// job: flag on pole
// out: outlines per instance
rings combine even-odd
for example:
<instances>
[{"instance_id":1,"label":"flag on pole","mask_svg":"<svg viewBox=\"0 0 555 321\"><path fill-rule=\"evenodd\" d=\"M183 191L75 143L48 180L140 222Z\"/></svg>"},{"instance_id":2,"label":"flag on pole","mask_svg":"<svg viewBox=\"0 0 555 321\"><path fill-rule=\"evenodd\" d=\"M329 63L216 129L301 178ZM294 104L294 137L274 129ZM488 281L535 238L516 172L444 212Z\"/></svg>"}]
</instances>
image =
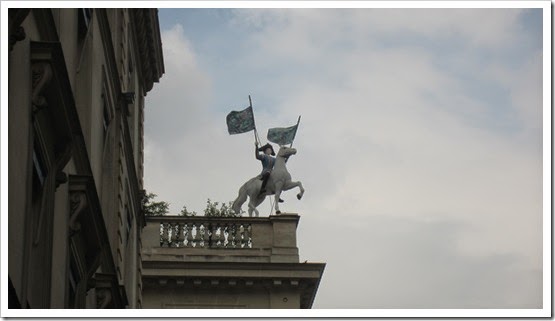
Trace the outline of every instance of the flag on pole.
<instances>
[{"instance_id":1,"label":"flag on pole","mask_svg":"<svg viewBox=\"0 0 555 321\"><path fill-rule=\"evenodd\" d=\"M280 145L284 145L291 144L295 137L297 130L298 124L290 127L284 128L272 128L268 130L267 139L272 142Z\"/></svg>"},{"instance_id":2,"label":"flag on pole","mask_svg":"<svg viewBox=\"0 0 555 321\"><path fill-rule=\"evenodd\" d=\"M247 132L255 129L255 126L253 113L252 106L250 106L245 109L241 111L233 111L228 114L226 118L227 125L229 134L238 134Z\"/></svg>"}]
</instances>

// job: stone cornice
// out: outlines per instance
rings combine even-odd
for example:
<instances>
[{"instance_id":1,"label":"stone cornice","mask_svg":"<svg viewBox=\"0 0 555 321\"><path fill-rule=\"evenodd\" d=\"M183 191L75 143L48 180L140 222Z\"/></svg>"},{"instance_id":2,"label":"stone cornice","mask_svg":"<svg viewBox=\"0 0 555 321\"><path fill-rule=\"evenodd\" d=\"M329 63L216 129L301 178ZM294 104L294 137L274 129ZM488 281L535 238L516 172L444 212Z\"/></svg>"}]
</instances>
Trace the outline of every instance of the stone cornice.
<instances>
[{"instance_id":1,"label":"stone cornice","mask_svg":"<svg viewBox=\"0 0 555 321\"><path fill-rule=\"evenodd\" d=\"M171 215L159 216L146 216L146 222L158 222L162 223L169 222L178 222L185 221L193 223L202 223L212 221L222 222L237 223L264 223L269 220L278 221L296 221L297 225L301 217L296 213L284 213L277 215L271 215L268 217L227 217L205 216L187 216L189 217Z\"/></svg>"},{"instance_id":2,"label":"stone cornice","mask_svg":"<svg viewBox=\"0 0 555 321\"><path fill-rule=\"evenodd\" d=\"M301 308L311 308L326 264L322 263L230 263L198 262L164 262L143 261L143 271L142 276L145 287L158 288L162 290L166 287L205 288L227 288L231 287L239 289L261 287L265 288L274 287L296 287L300 289L301 301Z\"/></svg>"},{"instance_id":3,"label":"stone cornice","mask_svg":"<svg viewBox=\"0 0 555 321\"><path fill-rule=\"evenodd\" d=\"M164 275L175 275L175 273L179 273L179 275L185 275L191 271L196 270L200 271L219 270L224 270L230 273L234 273L231 271L245 271L243 270L259 271L264 270L265 273L270 270L275 271L306 271L317 272L321 276L327 263L255 263L233 262L224 262L220 263L216 262L204 262L166 261L167 260L155 261L143 260L143 267L145 271L151 269L158 269L159 271L152 275L161 275L167 273ZM161 272L162 270L167 272Z\"/></svg>"},{"instance_id":4,"label":"stone cornice","mask_svg":"<svg viewBox=\"0 0 555 321\"><path fill-rule=\"evenodd\" d=\"M137 63L141 77L144 90L143 96L153 88L153 83L158 82L164 71L164 65L162 51L162 45L160 33L157 9L130 9L130 21L132 29L132 35L135 41L135 55L137 58Z\"/></svg>"}]
</instances>

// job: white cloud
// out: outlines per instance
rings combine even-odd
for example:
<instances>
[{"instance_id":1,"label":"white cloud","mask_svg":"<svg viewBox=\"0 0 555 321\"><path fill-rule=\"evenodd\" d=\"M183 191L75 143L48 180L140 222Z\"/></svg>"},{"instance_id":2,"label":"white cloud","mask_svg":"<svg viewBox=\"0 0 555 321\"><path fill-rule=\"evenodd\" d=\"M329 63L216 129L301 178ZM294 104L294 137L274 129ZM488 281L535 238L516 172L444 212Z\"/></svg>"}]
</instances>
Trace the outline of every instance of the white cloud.
<instances>
[{"instance_id":1,"label":"white cloud","mask_svg":"<svg viewBox=\"0 0 555 321\"><path fill-rule=\"evenodd\" d=\"M541 108L541 66L537 48L521 48L519 40L526 35L519 21L520 10L255 10L237 10L228 28L240 28L244 32L238 47L247 48L239 60L225 63L239 70L248 70L262 96L275 98L273 107L265 101L255 101L257 122L263 141L267 127L292 125L299 114L303 116L295 144L299 152L287 164L294 180L301 180L307 190L302 201L296 201L295 192L285 192L282 210L302 213L298 243L304 259L329 261L317 300L321 307L535 307L541 302L542 231ZM212 75L196 58L197 54L180 26L163 32L164 50L169 50L163 82L149 95L147 121L147 187L172 203L174 213L185 203L190 210L202 211L207 198L220 201L233 200L241 183L258 173L260 164L253 158L252 133L228 136L225 126L225 111L215 111L209 104L219 99L214 80L227 71L211 65ZM243 92L246 82L237 82L225 90ZM353 295L337 301L335 291L354 291ZM506 56L515 48L527 55ZM270 211L268 201L260 207L263 214Z\"/></svg>"},{"instance_id":2,"label":"white cloud","mask_svg":"<svg viewBox=\"0 0 555 321\"><path fill-rule=\"evenodd\" d=\"M188 200L190 189L194 189L194 185L189 183L188 179L192 177L191 168L198 168L204 164L200 158L206 149L210 148L209 130L211 118L206 112L212 98L212 90L210 78L198 65L197 56L192 45L185 36L183 28L179 23L171 29L162 31L162 37L165 68L166 72L158 86L147 96L145 116L145 185L148 191L158 194L159 199L171 202L171 213L177 213Z\"/></svg>"},{"instance_id":3,"label":"white cloud","mask_svg":"<svg viewBox=\"0 0 555 321\"><path fill-rule=\"evenodd\" d=\"M520 10L475 10L418 12L397 10L364 12L356 10L356 18L327 11L292 10L288 11L271 11L270 15L279 15L280 24L267 26L253 38L261 50L251 53L261 64L281 61L319 65L322 70L314 70L314 75L302 75L313 82L288 78L283 81L298 83L286 103L275 109L286 114L300 113L304 116L298 146L307 153L298 172L307 187L307 198L312 193L323 196L307 200L301 207L307 215L345 215L346 219L378 213L411 220L432 219L456 219L471 225L457 237L457 249L466 255L487 260L487 256L513 254L520 256L526 268L538 268L541 264L541 156L537 150L524 146L540 136L528 136L523 140L486 124L498 121L490 116L492 108L499 114L511 114L515 108L518 114L511 119L517 129L541 129L541 97L539 93L541 74L537 57L514 70L503 64L506 79L502 81L487 73L489 67L499 65L496 60L483 62L483 54L498 50L507 50L518 44L519 28L515 23ZM437 48L414 45L409 41L396 47L372 46L372 37L406 37L399 32L439 41L461 41L466 49L449 57L450 61L466 61L457 69L441 69ZM498 105L508 98L511 105L502 107L482 100L469 88L468 79L460 78L460 73L472 75L487 84L500 87L511 93L510 97L499 97ZM339 43L356 44L352 50L342 50ZM489 26L469 23L487 18ZM325 233L334 234L333 225Z\"/></svg>"},{"instance_id":4,"label":"white cloud","mask_svg":"<svg viewBox=\"0 0 555 321\"><path fill-rule=\"evenodd\" d=\"M147 143L164 143L173 142L188 133L195 131L204 124L209 116L206 113L206 106L211 104L212 92L210 77L198 66L194 49L185 36L182 25L176 25L172 29L162 31L162 36L164 59L166 73L162 78L159 85L147 96L145 124Z\"/></svg>"},{"instance_id":5,"label":"white cloud","mask_svg":"<svg viewBox=\"0 0 555 321\"><path fill-rule=\"evenodd\" d=\"M478 47L482 50L509 46L520 35L517 20L521 10L517 9L423 9L374 9L369 17L362 10L358 12L357 22L362 26L362 30L367 30L385 37L393 36L397 37L404 32L412 36L422 36L430 39L442 41L451 41L460 38L472 47Z\"/></svg>"},{"instance_id":6,"label":"white cloud","mask_svg":"<svg viewBox=\"0 0 555 321\"><path fill-rule=\"evenodd\" d=\"M337 217L329 220L338 227L331 233L321 232L328 224L322 223L312 226L300 226L305 233L300 235L301 240L306 242L319 240L319 244L303 251L324 258L327 264L315 303L315 308L504 308L541 308L541 269L523 268L519 262L522 258L513 254L498 254L487 256L469 256L459 251L457 241L459 235L467 233L469 225L451 220L426 222L419 219L410 219L368 214L365 220L360 220L355 224L338 224L338 220L348 220L348 217ZM343 277L332 277L339 274Z\"/></svg>"},{"instance_id":7,"label":"white cloud","mask_svg":"<svg viewBox=\"0 0 555 321\"><path fill-rule=\"evenodd\" d=\"M198 65L197 67L196 58L191 45L187 38L185 37L183 28L180 24L176 24L172 29L163 31L162 35L163 41L163 45L164 61L166 65L171 68L169 75L177 75L183 72L192 72L197 73Z\"/></svg>"}]
</instances>

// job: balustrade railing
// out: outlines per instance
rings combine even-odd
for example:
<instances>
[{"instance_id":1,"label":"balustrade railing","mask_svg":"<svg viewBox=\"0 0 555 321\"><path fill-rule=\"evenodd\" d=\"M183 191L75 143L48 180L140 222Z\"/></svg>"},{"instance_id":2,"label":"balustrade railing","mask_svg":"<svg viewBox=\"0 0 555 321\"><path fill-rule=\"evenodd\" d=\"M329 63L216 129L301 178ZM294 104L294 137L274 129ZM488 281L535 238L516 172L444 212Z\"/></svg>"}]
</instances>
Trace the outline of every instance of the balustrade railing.
<instances>
[{"instance_id":1,"label":"balustrade railing","mask_svg":"<svg viewBox=\"0 0 555 321\"><path fill-rule=\"evenodd\" d=\"M217 217L195 216L191 217L175 216L166 216L146 217L146 225L143 229L141 241L143 260L149 261L168 260L175 260L196 261L211 260L235 262L298 262L298 249L296 243L296 230L299 219L298 214L282 214L268 217Z\"/></svg>"},{"instance_id":2,"label":"balustrade railing","mask_svg":"<svg viewBox=\"0 0 555 321\"><path fill-rule=\"evenodd\" d=\"M218 222L199 221L195 222L160 222L160 247L178 247L201 248L252 248L252 228L251 223L229 222Z\"/></svg>"}]
</instances>

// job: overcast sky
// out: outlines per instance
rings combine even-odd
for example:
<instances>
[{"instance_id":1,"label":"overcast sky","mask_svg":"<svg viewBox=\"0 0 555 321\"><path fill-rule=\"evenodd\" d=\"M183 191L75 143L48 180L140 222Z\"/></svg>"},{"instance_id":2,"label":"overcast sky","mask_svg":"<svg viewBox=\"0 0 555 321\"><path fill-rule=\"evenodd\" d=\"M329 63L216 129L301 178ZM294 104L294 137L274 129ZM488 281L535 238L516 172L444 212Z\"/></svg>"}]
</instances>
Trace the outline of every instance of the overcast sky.
<instances>
[{"instance_id":1,"label":"overcast sky","mask_svg":"<svg viewBox=\"0 0 555 321\"><path fill-rule=\"evenodd\" d=\"M284 192L281 210L302 215L297 232L301 261L328 263L313 308L542 308L542 13L539 9L159 9L166 73L148 96L145 119L145 188L170 204L171 213L177 214L183 205L201 214L208 198L218 202L234 200L242 183L261 172L261 164L253 157L254 133L229 136L225 121L226 113L246 108L251 94L259 134L264 144L268 128L292 126L303 115L294 145L299 151L287 164L293 180L301 180L307 191L299 202L294 191ZM259 208L263 217L271 213L268 199Z\"/></svg>"}]
</instances>

